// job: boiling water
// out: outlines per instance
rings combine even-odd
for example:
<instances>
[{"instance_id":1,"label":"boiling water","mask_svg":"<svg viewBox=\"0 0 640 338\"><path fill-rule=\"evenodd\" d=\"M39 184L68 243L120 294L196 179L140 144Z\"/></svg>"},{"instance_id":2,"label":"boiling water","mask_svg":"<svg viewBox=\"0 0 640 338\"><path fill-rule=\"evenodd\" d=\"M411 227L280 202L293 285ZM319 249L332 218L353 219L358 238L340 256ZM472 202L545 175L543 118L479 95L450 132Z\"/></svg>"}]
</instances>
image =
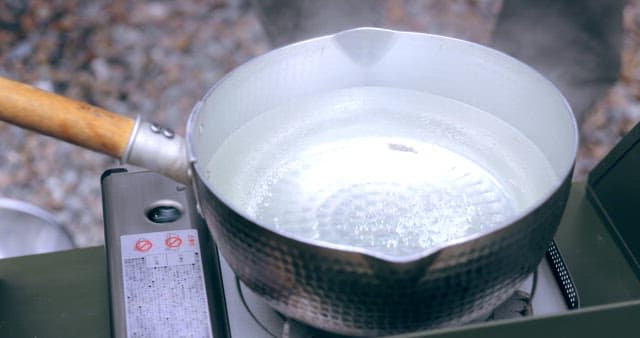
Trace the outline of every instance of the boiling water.
<instances>
[{"instance_id":1,"label":"boiling water","mask_svg":"<svg viewBox=\"0 0 640 338\"><path fill-rule=\"evenodd\" d=\"M357 87L330 92L283 105L261 114L234 132L216 152L207 167L208 178L234 207L261 223L304 238L364 248L391 255L407 255L449 241L498 226L548 193L558 178L541 152L530 140L508 124L488 113L451 99L414 91L379 87Z\"/></svg>"}]
</instances>

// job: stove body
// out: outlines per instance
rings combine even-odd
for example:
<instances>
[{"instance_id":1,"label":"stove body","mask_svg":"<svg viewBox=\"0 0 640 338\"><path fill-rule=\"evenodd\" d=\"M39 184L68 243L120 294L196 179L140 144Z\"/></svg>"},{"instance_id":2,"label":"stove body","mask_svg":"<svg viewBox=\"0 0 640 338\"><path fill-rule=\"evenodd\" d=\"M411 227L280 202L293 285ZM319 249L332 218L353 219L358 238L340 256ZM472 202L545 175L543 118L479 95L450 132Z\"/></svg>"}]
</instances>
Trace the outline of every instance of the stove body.
<instances>
[{"instance_id":1,"label":"stove body","mask_svg":"<svg viewBox=\"0 0 640 338\"><path fill-rule=\"evenodd\" d=\"M131 172L121 169L107 171L103 177L103 193L112 308L112 325L115 337L129 337L141 335L156 335L159 330L171 336L188 327L198 337L297 337L336 336L309 327L284 317L270 307L239 280L224 259L219 255L206 230L206 226L195 210L193 196L187 188L153 172ZM544 314L560 313L579 305L569 278L564 286L559 277L565 269L561 259L553 261L550 248L548 256L539 266L536 274L529 277L512 297L495 311L487 320L497 320ZM199 256L199 261L195 263L192 255ZM204 311L193 311L200 307Z\"/></svg>"}]
</instances>

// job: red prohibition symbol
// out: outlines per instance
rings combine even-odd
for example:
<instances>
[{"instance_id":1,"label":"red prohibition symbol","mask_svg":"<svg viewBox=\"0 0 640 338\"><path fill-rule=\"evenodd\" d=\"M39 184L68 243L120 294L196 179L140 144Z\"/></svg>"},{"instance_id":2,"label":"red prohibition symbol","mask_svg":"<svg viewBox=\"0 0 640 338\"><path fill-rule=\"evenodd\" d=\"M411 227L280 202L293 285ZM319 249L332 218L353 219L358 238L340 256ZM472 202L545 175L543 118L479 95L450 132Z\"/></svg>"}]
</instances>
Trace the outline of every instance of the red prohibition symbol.
<instances>
[{"instance_id":1,"label":"red prohibition symbol","mask_svg":"<svg viewBox=\"0 0 640 338\"><path fill-rule=\"evenodd\" d=\"M137 240L134 247L136 251L141 252L148 252L153 246L152 242L150 240L146 239L141 239Z\"/></svg>"},{"instance_id":2,"label":"red prohibition symbol","mask_svg":"<svg viewBox=\"0 0 640 338\"><path fill-rule=\"evenodd\" d=\"M183 241L180 236L172 234L168 236L167 236L165 240L165 243L168 248L177 248L181 246L183 242Z\"/></svg>"}]
</instances>

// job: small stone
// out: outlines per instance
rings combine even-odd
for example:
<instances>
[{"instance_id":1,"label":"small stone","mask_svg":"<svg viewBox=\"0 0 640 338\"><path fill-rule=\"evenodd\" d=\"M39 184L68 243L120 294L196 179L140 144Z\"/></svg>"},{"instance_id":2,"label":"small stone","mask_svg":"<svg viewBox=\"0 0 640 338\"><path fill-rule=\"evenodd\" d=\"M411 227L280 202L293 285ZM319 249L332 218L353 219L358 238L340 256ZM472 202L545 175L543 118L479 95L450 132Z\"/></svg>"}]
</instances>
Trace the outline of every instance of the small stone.
<instances>
[{"instance_id":1,"label":"small stone","mask_svg":"<svg viewBox=\"0 0 640 338\"><path fill-rule=\"evenodd\" d=\"M93 72L95 76L98 81L108 81L110 77L111 71L111 70L107 61L103 58L97 58L92 61L90 65Z\"/></svg>"},{"instance_id":2,"label":"small stone","mask_svg":"<svg viewBox=\"0 0 640 338\"><path fill-rule=\"evenodd\" d=\"M33 85L38 88L49 92L54 92L54 87L53 83L49 80L37 80Z\"/></svg>"},{"instance_id":3,"label":"small stone","mask_svg":"<svg viewBox=\"0 0 640 338\"><path fill-rule=\"evenodd\" d=\"M9 52L7 56L8 60L16 62L16 61L20 61L27 57L31 54L33 50L33 46L30 41L26 40L18 44Z\"/></svg>"}]
</instances>

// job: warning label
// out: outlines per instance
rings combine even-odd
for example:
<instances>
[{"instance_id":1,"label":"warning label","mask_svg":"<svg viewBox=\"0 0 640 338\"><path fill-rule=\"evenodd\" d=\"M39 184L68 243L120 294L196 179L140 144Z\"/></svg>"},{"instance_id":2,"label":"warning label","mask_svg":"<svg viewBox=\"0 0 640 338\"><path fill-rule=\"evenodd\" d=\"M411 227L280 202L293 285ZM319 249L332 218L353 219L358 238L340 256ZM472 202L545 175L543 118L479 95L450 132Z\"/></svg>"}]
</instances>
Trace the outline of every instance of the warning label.
<instances>
[{"instance_id":1,"label":"warning label","mask_svg":"<svg viewBox=\"0 0 640 338\"><path fill-rule=\"evenodd\" d=\"M146 337L160 338L167 337L211 338L212 333L197 232L197 230L183 230L127 235L121 236L121 245L125 303L127 323L127 337L137 338Z\"/></svg>"}]
</instances>

